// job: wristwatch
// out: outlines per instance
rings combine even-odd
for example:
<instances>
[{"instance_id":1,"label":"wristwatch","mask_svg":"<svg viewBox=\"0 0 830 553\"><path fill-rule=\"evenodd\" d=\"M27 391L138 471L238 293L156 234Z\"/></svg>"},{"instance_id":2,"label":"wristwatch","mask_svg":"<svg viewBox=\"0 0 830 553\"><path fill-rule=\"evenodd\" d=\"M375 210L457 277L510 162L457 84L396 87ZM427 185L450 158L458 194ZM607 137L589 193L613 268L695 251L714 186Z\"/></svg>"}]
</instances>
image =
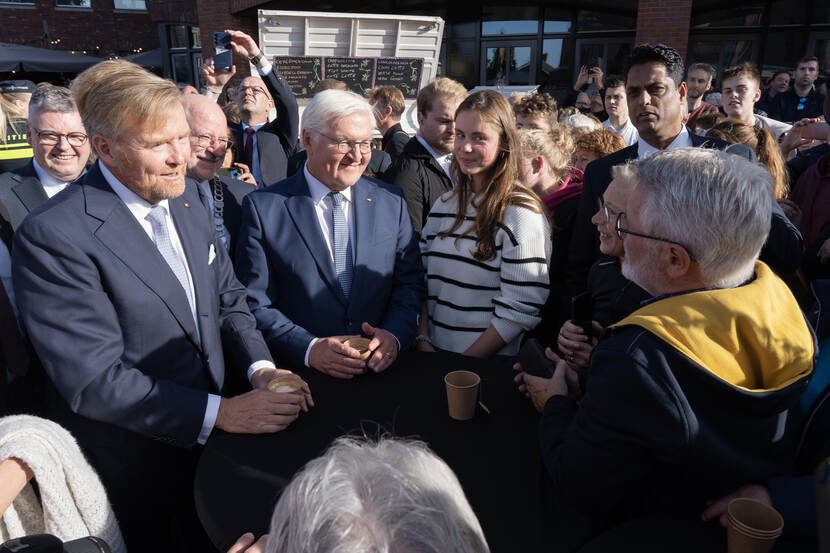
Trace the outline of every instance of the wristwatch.
<instances>
[{"instance_id":1,"label":"wristwatch","mask_svg":"<svg viewBox=\"0 0 830 553\"><path fill-rule=\"evenodd\" d=\"M414 340L415 344L423 343L427 343L428 344L433 345L429 336L423 335L417 335Z\"/></svg>"},{"instance_id":2,"label":"wristwatch","mask_svg":"<svg viewBox=\"0 0 830 553\"><path fill-rule=\"evenodd\" d=\"M254 65L256 65L264 58L264 54L261 50L260 51L257 55L252 58L249 59L249 62Z\"/></svg>"}]
</instances>

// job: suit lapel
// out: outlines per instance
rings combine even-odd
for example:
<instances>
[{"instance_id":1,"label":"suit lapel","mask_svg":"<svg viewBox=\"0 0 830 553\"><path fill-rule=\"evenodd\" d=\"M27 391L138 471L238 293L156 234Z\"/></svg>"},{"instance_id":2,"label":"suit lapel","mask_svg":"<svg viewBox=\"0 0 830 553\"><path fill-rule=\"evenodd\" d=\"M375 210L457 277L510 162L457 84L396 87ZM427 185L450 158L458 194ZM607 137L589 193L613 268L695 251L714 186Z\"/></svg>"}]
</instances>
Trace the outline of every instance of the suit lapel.
<instances>
[{"instance_id":1,"label":"suit lapel","mask_svg":"<svg viewBox=\"0 0 830 553\"><path fill-rule=\"evenodd\" d=\"M83 182L87 214L101 221L100 225L93 234L117 257L154 293L162 300L195 346L201 348L196 336L196 329L185 292L168 265L152 241L130 211L108 184L96 164ZM182 239L183 245L187 252L187 246Z\"/></svg>"},{"instance_id":2,"label":"suit lapel","mask_svg":"<svg viewBox=\"0 0 830 553\"><path fill-rule=\"evenodd\" d=\"M352 203L355 227L355 244L352 245L355 255L353 278L353 283L361 282L363 275L373 264L369 261L373 251L373 244L376 233L376 210L373 186L362 178L352 187ZM357 297L365 290L368 294L374 291L353 284L348 302L357 305L366 304L361 298Z\"/></svg>"},{"instance_id":3,"label":"suit lapel","mask_svg":"<svg viewBox=\"0 0 830 553\"><path fill-rule=\"evenodd\" d=\"M317 217L313 201L309 191L308 185L302 172L298 172L294 182L296 186L295 195L286 199L285 204L288 212L303 241L310 252L325 282L345 307L347 303L335 274L329 251L323 236Z\"/></svg>"},{"instance_id":4,"label":"suit lapel","mask_svg":"<svg viewBox=\"0 0 830 553\"><path fill-rule=\"evenodd\" d=\"M32 211L42 203L46 201L48 197L44 189L39 180L33 176L24 176L22 181L12 187L12 192L17 196L28 212Z\"/></svg>"}]
</instances>

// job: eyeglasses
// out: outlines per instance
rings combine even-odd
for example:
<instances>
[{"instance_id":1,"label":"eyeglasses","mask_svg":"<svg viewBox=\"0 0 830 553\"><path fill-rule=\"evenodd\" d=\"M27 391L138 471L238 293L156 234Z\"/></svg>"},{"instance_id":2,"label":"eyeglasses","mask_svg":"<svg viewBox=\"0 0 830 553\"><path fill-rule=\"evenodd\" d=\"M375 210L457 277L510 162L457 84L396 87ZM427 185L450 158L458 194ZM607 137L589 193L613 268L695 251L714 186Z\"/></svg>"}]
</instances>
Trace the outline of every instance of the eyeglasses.
<instances>
[{"instance_id":1,"label":"eyeglasses","mask_svg":"<svg viewBox=\"0 0 830 553\"><path fill-rule=\"evenodd\" d=\"M263 88L256 86L251 87L239 87L237 90L237 94L242 95L246 94L247 92L251 92L255 96L261 94L266 94L266 92Z\"/></svg>"},{"instance_id":2,"label":"eyeglasses","mask_svg":"<svg viewBox=\"0 0 830 553\"><path fill-rule=\"evenodd\" d=\"M605 203L603 197L599 197L598 204L599 209L603 210L605 218L604 223L605 224L609 223L613 217L616 217L620 214L613 210L608 207Z\"/></svg>"},{"instance_id":3,"label":"eyeglasses","mask_svg":"<svg viewBox=\"0 0 830 553\"><path fill-rule=\"evenodd\" d=\"M227 149L233 146L233 141L229 138L217 138L210 135L191 135L191 139L203 148L211 147L215 144L219 144L220 148Z\"/></svg>"},{"instance_id":4,"label":"eyeglasses","mask_svg":"<svg viewBox=\"0 0 830 553\"><path fill-rule=\"evenodd\" d=\"M55 145L59 143L62 137L66 137L67 141L71 146L78 147L82 146L87 142L88 137L85 133L79 132L74 132L65 134L47 130L45 131L41 131L35 128L30 125L37 135L38 139L42 144L49 145Z\"/></svg>"},{"instance_id":5,"label":"eyeglasses","mask_svg":"<svg viewBox=\"0 0 830 553\"><path fill-rule=\"evenodd\" d=\"M361 154L369 154L372 148L372 144L370 140L360 141L336 139L328 136L318 131L317 132L337 145L337 151L342 154L346 154L354 151L356 146Z\"/></svg>"},{"instance_id":6,"label":"eyeglasses","mask_svg":"<svg viewBox=\"0 0 830 553\"><path fill-rule=\"evenodd\" d=\"M682 247L687 253L691 261L696 262L697 260L689 248L676 241L660 237L639 233L622 228L621 223L622 218L625 214L624 212L620 212L617 216L615 224L615 230L619 239L623 239L623 234L627 234L643 238L655 240L676 245Z\"/></svg>"}]
</instances>

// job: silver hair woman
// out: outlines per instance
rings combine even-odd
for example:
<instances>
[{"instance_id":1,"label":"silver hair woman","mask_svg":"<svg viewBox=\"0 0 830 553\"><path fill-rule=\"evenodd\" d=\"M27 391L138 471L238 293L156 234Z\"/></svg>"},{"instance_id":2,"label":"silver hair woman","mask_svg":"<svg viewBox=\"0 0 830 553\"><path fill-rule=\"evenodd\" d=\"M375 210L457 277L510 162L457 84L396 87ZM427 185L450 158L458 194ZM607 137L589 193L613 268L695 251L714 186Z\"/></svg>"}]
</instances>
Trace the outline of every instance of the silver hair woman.
<instances>
[{"instance_id":1,"label":"silver hair woman","mask_svg":"<svg viewBox=\"0 0 830 553\"><path fill-rule=\"evenodd\" d=\"M705 284L710 287L727 288L742 285L752 276L755 262L769 232L773 206L773 180L766 167L735 155L712 149L696 148L684 148L663 152L614 168L612 176L632 181L644 191L646 199L640 212L644 232L682 244L696 261Z\"/></svg>"},{"instance_id":2,"label":"silver hair woman","mask_svg":"<svg viewBox=\"0 0 830 553\"><path fill-rule=\"evenodd\" d=\"M373 111L366 99L352 92L332 89L328 89L316 94L312 100L307 106L302 114L301 129L313 131L320 133L327 133L330 124L334 121L356 113L365 112L373 122Z\"/></svg>"},{"instance_id":3,"label":"silver hair woman","mask_svg":"<svg viewBox=\"0 0 830 553\"><path fill-rule=\"evenodd\" d=\"M265 553L487 553L489 549L480 526L453 471L422 442L384 439L374 442L340 437L324 455L308 463L294 478L282 494L273 515Z\"/></svg>"}]
</instances>

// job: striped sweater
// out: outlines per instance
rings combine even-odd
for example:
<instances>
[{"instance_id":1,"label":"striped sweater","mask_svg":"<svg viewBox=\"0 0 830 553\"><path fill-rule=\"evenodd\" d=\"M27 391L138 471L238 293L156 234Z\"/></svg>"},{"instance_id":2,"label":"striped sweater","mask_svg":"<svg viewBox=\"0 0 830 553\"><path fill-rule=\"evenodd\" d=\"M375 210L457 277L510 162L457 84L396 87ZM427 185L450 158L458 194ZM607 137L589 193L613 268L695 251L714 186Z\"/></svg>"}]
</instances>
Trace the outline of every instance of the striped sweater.
<instances>
[{"instance_id":1,"label":"striped sweater","mask_svg":"<svg viewBox=\"0 0 830 553\"><path fill-rule=\"evenodd\" d=\"M468 205L465 223L451 235L441 239L437 234L453 226L458 198L447 192L435 203L422 230L420 244L427 279L430 340L440 349L463 353L491 324L506 344L499 354L512 355L517 353L522 333L535 327L540 321L539 313L549 293L549 263L551 252L550 231L546 217L529 209L516 206L507 207L495 237L495 257L485 261L476 260L471 254L475 249L476 236L470 232L476 213L475 207Z\"/></svg>"}]
</instances>

